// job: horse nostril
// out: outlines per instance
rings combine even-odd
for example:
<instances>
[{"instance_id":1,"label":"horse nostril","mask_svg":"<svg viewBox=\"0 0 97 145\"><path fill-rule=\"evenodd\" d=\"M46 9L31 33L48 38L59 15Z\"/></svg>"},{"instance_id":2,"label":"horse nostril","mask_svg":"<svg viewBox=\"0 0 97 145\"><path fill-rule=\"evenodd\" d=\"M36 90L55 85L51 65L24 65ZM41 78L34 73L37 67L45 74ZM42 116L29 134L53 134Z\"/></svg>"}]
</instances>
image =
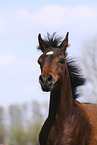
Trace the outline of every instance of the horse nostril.
<instances>
[{"instance_id":1,"label":"horse nostril","mask_svg":"<svg viewBox=\"0 0 97 145\"><path fill-rule=\"evenodd\" d=\"M48 82L51 83L52 83L52 76L50 74L47 79Z\"/></svg>"},{"instance_id":2,"label":"horse nostril","mask_svg":"<svg viewBox=\"0 0 97 145\"><path fill-rule=\"evenodd\" d=\"M39 80L42 84L43 83L43 79L41 75L40 74Z\"/></svg>"},{"instance_id":3,"label":"horse nostril","mask_svg":"<svg viewBox=\"0 0 97 145\"><path fill-rule=\"evenodd\" d=\"M40 75L39 80L39 81L41 84L41 85L45 84L46 85L52 85L52 79L53 81L52 75Z\"/></svg>"}]
</instances>

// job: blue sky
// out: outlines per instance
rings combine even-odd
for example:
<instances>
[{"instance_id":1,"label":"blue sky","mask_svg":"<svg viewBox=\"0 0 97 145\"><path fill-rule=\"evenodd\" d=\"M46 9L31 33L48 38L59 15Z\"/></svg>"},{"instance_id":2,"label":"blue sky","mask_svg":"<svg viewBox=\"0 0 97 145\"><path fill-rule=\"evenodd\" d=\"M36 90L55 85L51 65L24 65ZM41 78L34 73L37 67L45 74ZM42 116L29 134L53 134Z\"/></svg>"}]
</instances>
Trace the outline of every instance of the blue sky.
<instances>
[{"instance_id":1,"label":"blue sky","mask_svg":"<svg viewBox=\"0 0 97 145\"><path fill-rule=\"evenodd\" d=\"M38 33L41 33L43 37L48 32L52 33L56 31L58 35L63 36L63 38L68 30L70 32L69 39L71 46L68 51L69 51L70 55L76 57L80 60L80 48L83 40L91 37L97 34L97 4L96 0L85 0L80 1L76 0L72 1L56 0L43 1L45 0L38 1L26 0L28 1L20 0L15 1L11 0L5 0L0 2L0 105L8 106L13 103L17 103L30 102L33 100L37 100L40 102L47 101L49 98L49 93L43 93L38 82L38 77L40 73L40 69L37 63L38 58L41 53L36 48L38 44L38 40L37 39Z\"/></svg>"},{"instance_id":2,"label":"blue sky","mask_svg":"<svg viewBox=\"0 0 97 145\"><path fill-rule=\"evenodd\" d=\"M77 0L73 0L73 2L69 0L70 1L64 0L65 1L61 0L60 1L58 0L53 0L53 1L51 0L47 1L41 0L41 2L37 1L39 0L34 1L28 0L27 1L25 0L26 1L20 0L22 1L16 0L18 1L8 0L10 1L5 0L1 2L0 9L3 10L13 10L18 8L22 8L32 12L33 11L37 11L39 9L43 8L44 6L51 5L58 5L63 6L61 5L67 6L71 6L84 5L93 6L97 5L97 1L95 0L91 1L93 0L87 1L89 0L83 0L79 1Z\"/></svg>"}]
</instances>

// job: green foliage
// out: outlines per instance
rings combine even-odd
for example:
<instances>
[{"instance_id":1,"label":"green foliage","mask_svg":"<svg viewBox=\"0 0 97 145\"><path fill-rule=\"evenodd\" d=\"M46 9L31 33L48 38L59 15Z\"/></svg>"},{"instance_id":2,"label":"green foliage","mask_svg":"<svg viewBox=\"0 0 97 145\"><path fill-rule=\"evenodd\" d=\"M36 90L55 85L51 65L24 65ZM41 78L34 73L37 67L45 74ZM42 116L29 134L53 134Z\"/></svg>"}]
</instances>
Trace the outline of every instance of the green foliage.
<instances>
[{"instance_id":1,"label":"green foliage","mask_svg":"<svg viewBox=\"0 0 97 145\"><path fill-rule=\"evenodd\" d=\"M4 111L3 107L0 107L0 145L3 141L4 143L5 133L5 128L4 125L5 127L4 122Z\"/></svg>"},{"instance_id":2,"label":"green foliage","mask_svg":"<svg viewBox=\"0 0 97 145\"><path fill-rule=\"evenodd\" d=\"M13 129L15 128L11 129L11 134L9 138L9 145L27 145L27 136L26 132L22 129L24 128L16 127L18 128Z\"/></svg>"},{"instance_id":3,"label":"green foliage","mask_svg":"<svg viewBox=\"0 0 97 145\"><path fill-rule=\"evenodd\" d=\"M8 109L8 113L7 116L8 120L6 121L7 125L6 132L5 129L5 124L4 117L5 119L4 108L2 107L0 107L0 138L1 136L0 144L3 144L6 140L8 144L9 145L38 145L38 138L40 130L41 127L44 119L46 107L48 105L44 104L40 105L39 103L34 101L32 104L28 105L29 104L17 105L10 105Z\"/></svg>"},{"instance_id":4,"label":"green foliage","mask_svg":"<svg viewBox=\"0 0 97 145\"><path fill-rule=\"evenodd\" d=\"M33 145L38 145L38 139L39 133L41 126L41 121L39 120L38 119L35 123L34 121L32 125L31 121L28 125L28 134L30 132L32 134L29 134L30 139L32 139L32 141Z\"/></svg>"},{"instance_id":5,"label":"green foliage","mask_svg":"<svg viewBox=\"0 0 97 145\"><path fill-rule=\"evenodd\" d=\"M41 125L40 121L39 121L32 123L32 121L29 121L27 124L27 126L25 128L23 127L18 126L18 125L14 128L11 129L11 135L9 137L9 145L38 145L38 136Z\"/></svg>"}]
</instances>

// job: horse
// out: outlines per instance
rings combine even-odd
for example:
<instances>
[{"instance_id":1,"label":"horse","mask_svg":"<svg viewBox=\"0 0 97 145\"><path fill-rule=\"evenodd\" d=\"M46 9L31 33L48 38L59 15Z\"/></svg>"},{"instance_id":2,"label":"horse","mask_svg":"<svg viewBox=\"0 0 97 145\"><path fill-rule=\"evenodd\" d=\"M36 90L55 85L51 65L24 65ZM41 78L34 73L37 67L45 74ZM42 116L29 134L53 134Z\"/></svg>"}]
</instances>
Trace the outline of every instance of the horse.
<instances>
[{"instance_id":1,"label":"horse","mask_svg":"<svg viewBox=\"0 0 97 145\"><path fill-rule=\"evenodd\" d=\"M68 37L69 33L68 31L63 41L61 37L56 36L56 34L50 35L49 32L46 39L42 39L41 34L38 35L38 39L39 43L38 49L42 50L42 55L39 57L38 62L40 66L41 70L41 75L39 76L39 80L41 87L43 91L48 92L50 91L50 98L49 111L47 119L45 121L39 134L39 144L42 145L97 145L97 104L85 103L81 103L76 100L79 96L79 94L77 90L79 86L84 85L85 81L85 79L82 74L81 76L81 71L77 65L75 65L75 61L72 58L68 57L67 49L69 45L68 42Z\"/></svg>"}]
</instances>

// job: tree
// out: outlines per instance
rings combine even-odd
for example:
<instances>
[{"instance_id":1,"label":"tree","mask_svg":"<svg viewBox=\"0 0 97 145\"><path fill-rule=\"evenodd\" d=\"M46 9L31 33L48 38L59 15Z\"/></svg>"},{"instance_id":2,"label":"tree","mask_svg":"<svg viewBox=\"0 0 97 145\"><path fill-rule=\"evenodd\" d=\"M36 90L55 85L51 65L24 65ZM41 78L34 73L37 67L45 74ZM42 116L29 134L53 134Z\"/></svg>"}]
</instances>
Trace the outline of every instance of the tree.
<instances>
[{"instance_id":1,"label":"tree","mask_svg":"<svg viewBox=\"0 0 97 145\"><path fill-rule=\"evenodd\" d=\"M7 142L11 145L38 145L38 138L40 129L42 125L44 119L43 114L46 114L44 113L43 113L45 109L45 105L41 105L37 102L35 101L30 105L24 104L20 106L21 105L11 105L9 108L10 123L9 138L8 137L9 142ZM32 113L31 111L32 109Z\"/></svg>"},{"instance_id":2,"label":"tree","mask_svg":"<svg viewBox=\"0 0 97 145\"><path fill-rule=\"evenodd\" d=\"M0 108L0 144L4 144L5 143L7 145L5 142L6 140L9 145L37 145L39 144L38 141L39 134L43 121L46 116L47 105L46 103L42 104L39 103L35 101L34 101L30 104L25 104L27 103L20 105L10 105L8 109L8 112L6 112L5 108L1 107ZM5 129L6 127L6 131Z\"/></svg>"},{"instance_id":3,"label":"tree","mask_svg":"<svg viewBox=\"0 0 97 145\"><path fill-rule=\"evenodd\" d=\"M9 108L9 114L11 126L13 128L14 127L15 128L18 124L18 126L22 126L23 124L23 115L22 111L21 106L17 105L10 105Z\"/></svg>"},{"instance_id":4,"label":"tree","mask_svg":"<svg viewBox=\"0 0 97 145\"><path fill-rule=\"evenodd\" d=\"M42 120L43 119L43 115L41 109L42 111L42 107L38 102L34 101L32 103L32 117L33 121L36 120Z\"/></svg>"},{"instance_id":5,"label":"tree","mask_svg":"<svg viewBox=\"0 0 97 145\"><path fill-rule=\"evenodd\" d=\"M5 137L5 128L4 125L5 127L4 123L5 125L4 120L4 108L2 107L0 107L0 143L1 145L4 141Z\"/></svg>"},{"instance_id":6,"label":"tree","mask_svg":"<svg viewBox=\"0 0 97 145\"><path fill-rule=\"evenodd\" d=\"M85 98L86 96L86 101L89 100L91 101L89 102L97 102L97 37L96 39L94 38L92 39L91 39L87 41L84 42L82 54L81 59L81 65L83 66L83 70L87 80L86 86L83 90Z\"/></svg>"}]
</instances>

